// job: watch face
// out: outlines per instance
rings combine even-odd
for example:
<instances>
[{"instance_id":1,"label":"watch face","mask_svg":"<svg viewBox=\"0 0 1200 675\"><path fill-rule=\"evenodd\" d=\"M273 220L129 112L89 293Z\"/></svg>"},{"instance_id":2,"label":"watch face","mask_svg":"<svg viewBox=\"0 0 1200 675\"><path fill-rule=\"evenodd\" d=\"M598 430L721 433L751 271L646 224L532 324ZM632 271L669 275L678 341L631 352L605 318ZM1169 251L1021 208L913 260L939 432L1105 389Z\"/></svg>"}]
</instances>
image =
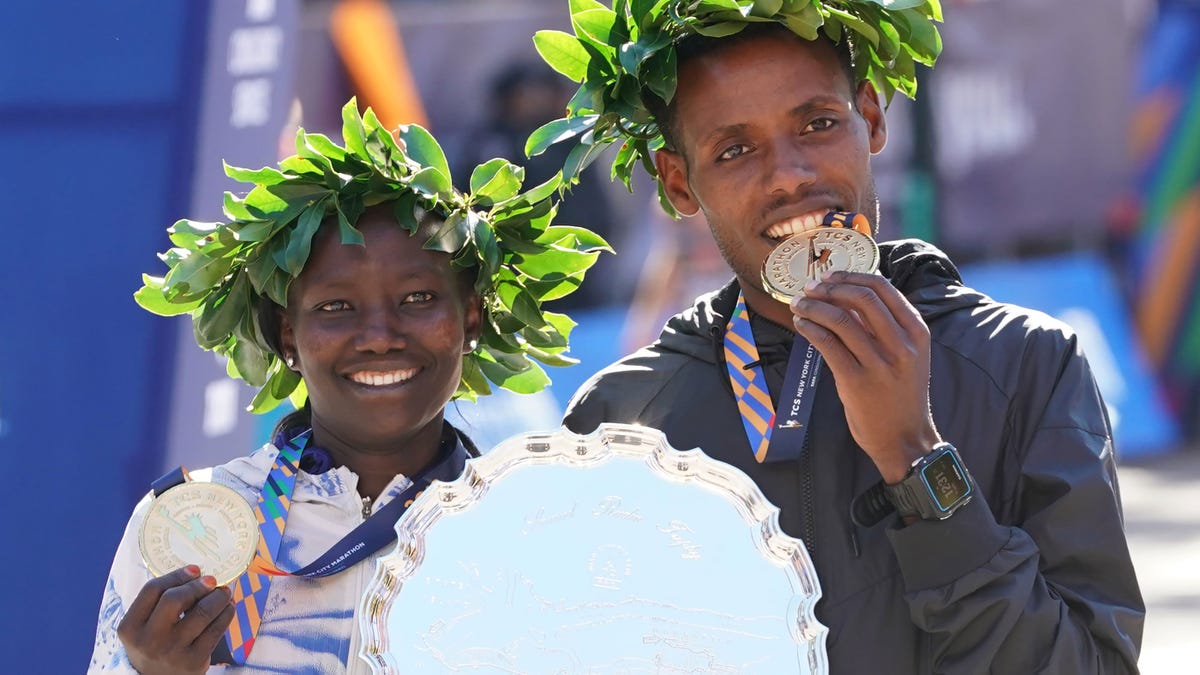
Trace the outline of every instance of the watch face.
<instances>
[{"instance_id":1,"label":"watch face","mask_svg":"<svg viewBox=\"0 0 1200 675\"><path fill-rule=\"evenodd\" d=\"M971 492L971 488L954 454L950 452L946 452L922 468L922 474L931 494L942 511L948 510Z\"/></svg>"}]
</instances>

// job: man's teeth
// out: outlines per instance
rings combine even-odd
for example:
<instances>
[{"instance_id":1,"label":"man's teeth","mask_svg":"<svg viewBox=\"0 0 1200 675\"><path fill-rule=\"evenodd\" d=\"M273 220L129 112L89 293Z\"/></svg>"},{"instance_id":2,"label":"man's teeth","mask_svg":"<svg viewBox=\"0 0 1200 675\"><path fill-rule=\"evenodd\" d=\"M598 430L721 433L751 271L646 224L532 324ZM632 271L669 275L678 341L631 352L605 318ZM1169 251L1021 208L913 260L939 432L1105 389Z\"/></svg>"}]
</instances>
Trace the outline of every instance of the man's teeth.
<instances>
[{"instance_id":1,"label":"man's teeth","mask_svg":"<svg viewBox=\"0 0 1200 675\"><path fill-rule=\"evenodd\" d=\"M774 224L765 231L766 235L772 238L780 239L821 226L828 211L813 212L799 216Z\"/></svg>"},{"instance_id":2,"label":"man's teeth","mask_svg":"<svg viewBox=\"0 0 1200 675\"><path fill-rule=\"evenodd\" d=\"M350 375L350 379L356 383L374 386L385 386L399 383L411 379L417 372L416 368L407 370L402 370L386 372L358 372Z\"/></svg>"}]
</instances>

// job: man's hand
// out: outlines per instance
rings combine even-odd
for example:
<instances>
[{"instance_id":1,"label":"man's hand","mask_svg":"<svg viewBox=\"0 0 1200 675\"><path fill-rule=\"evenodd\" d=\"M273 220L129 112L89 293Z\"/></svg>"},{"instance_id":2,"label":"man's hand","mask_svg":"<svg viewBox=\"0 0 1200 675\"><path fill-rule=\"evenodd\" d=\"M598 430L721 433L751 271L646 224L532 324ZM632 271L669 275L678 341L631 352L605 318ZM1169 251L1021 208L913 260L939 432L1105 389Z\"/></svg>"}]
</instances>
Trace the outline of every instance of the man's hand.
<instances>
[{"instance_id":1,"label":"man's hand","mask_svg":"<svg viewBox=\"0 0 1200 675\"><path fill-rule=\"evenodd\" d=\"M933 422L929 408L930 346L929 330L915 308L881 275L834 271L818 283L809 282L804 296L797 296L791 304L795 329L816 347L833 373L852 436L875 463L886 483L897 483L905 477L913 461L929 452L940 439Z\"/></svg>"},{"instance_id":2,"label":"man's hand","mask_svg":"<svg viewBox=\"0 0 1200 675\"><path fill-rule=\"evenodd\" d=\"M234 617L230 590L224 587L217 588L213 576L199 577L199 567L189 565L152 580L143 587L131 604L118 628L118 634L131 664L143 675L155 673L204 673L208 670L211 654Z\"/></svg>"}]
</instances>

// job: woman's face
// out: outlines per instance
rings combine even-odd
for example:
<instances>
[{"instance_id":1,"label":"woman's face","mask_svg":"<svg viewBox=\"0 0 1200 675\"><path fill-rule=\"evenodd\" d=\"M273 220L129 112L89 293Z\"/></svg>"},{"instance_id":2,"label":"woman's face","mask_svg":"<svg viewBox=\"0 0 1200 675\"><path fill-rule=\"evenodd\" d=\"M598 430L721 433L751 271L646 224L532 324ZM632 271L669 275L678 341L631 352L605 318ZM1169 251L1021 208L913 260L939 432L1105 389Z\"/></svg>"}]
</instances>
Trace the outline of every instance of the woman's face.
<instances>
[{"instance_id":1,"label":"woman's face","mask_svg":"<svg viewBox=\"0 0 1200 675\"><path fill-rule=\"evenodd\" d=\"M281 346L307 384L315 436L321 444L343 443L362 449L394 447L423 432L439 434L443 408L459 385L463 354L470 350L468 343L479 336L481 316L480 300L450 267L448 254L422 249L425 236L411 236L382 210L368 211L358 225L366 246L342 245L337 227L323 227L316 235L308 262L289 290L287 307L281 322Z\"/></svg>"}]
</instances>

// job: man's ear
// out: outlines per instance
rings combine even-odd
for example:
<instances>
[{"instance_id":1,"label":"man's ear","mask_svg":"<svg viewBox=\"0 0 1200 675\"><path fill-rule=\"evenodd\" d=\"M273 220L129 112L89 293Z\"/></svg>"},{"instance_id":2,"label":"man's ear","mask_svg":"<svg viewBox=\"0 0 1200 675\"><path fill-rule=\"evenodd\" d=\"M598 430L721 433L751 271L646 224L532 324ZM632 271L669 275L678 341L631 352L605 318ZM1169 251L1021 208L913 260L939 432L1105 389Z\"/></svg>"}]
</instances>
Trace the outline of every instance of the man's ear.
<instances>
[{"instance_id":1,"label":"man's ear","mask_svg":"<svg viewBox=\"0 0 1200 675\"><path fill-rule=\"evenodd\" d=\"M661 149L655 152L654 161L662 184L670 202L681 215L692 216L699 212L700 208L699 202L691 190L688 180L688 169L686 161L682 154L671 150Z\"/></svg>"},{"instance_id":2,"label":"man's ear","mask_svg":"<svg viewBox=\"0 0 1200 675\"><path fill-rule=\"evenodd\" d=\"M886 121L884 112L877 93L872 83L867 79L859 84L856 94L856 101L859 112L867 124L871 154L877 154L883 150L886 145L887 137Z\"/></svg>"}]
</instances>

